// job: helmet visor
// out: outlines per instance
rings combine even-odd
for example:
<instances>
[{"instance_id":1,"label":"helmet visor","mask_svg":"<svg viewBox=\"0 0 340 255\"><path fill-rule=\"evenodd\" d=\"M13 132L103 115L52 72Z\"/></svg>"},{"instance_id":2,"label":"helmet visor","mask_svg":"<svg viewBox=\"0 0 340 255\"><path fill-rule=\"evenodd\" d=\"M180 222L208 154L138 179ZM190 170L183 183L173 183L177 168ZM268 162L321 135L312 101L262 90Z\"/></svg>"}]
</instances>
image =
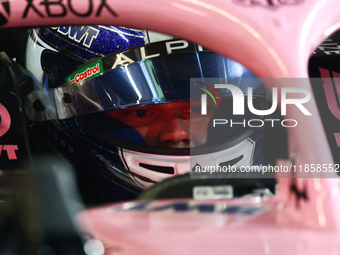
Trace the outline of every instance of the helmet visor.
<instances>
[{"instance_id":1,"label":"helmet visor","mask_svg":"<svg viewBox=\"0 0 340 255\"><path fill-rule=\"evenodd\" d=\"M29 94L25 102L25 111L30 118L36 121L42 121L54 119L66 119L90 113L163 103L201 100L202 89L197 91L196 87L204 87L206 78L218 78L221 83L225 84L232 83L239 87L246 92L248 87L258 87L261 83L250 71L240 64L232 60L208 51L198 51L198 49L188 49L190 45L183 51L177 51L162 53L161 46L166 50L166 41L148 45L149 48L141 47L121 53L113 54L109 56L92 62L80 68L65 78L65 84L52 88L48 84L50 74L46 73L42 88L34 91ZM231 96L230 91L223 89L217 89L218 97L225 98ZM257 92L266 98L266 89ZM144 52L150 52L146 57Z\"/></svg>"},{"instance_id":2,"label":"helmet visor","mask_svg":"<svg viewBox=\"0 0 340 255\"><path fill-rule=\"evenodd\" d=\"M202 50L196 45L171 40L157 43L114 54L91 62L79 68L74 72L64 78L65 83L59 86L49 87L49 73L45 74L45 82L40 89L36 90L29 94L25 102L25 109L28 116L35 121L43 121L55 119L68 119L84 116L86 125L93 134L101 132L110 136L135 144L151 146L155 148L195 148L205 146L207 151L224 149L235 145L253 135L253 131L241 125L225 128L220 125L217 132L212 126L215 119L228 119L233 113L233 91L217 84L231 84L242 92L242 97L247 97L249 87L251 88L254 107L259 110L266 109L270 94L260 80L246 68L237 62L209 51ZM237 122L238 118L247 120L253 117L251 113L246 109L241 116L234 116L233 121ZM256 129L256 137L261 135L262 129ZM223 148L218 147L223 136ZM170 44L171 48L167 47L167 42L176 44Z\"/></svg>"}]
</instances>

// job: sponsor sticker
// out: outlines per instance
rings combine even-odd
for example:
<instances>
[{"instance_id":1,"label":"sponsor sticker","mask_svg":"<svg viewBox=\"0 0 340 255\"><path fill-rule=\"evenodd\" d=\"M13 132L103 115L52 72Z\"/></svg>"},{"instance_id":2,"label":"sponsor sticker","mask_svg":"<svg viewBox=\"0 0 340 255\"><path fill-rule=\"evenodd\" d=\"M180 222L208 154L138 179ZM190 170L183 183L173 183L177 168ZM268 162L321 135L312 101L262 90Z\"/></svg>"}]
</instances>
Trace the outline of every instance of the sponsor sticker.
<instances>
[{"instance_id":1,"label":"sponsor sticker","mask_svg":"<svg viewBox=\"0 0 340 255\"><path fill-rule=\"evenodd\" d=\"M103 73L103 66L101 58L100 60L93 62L86 66L78 70L67 77L65 79L66 83L71 84L76 83L87 80L88 79L97 77Z\"/></svg>"},{"instance_id":2,"label":"sponsor sticker","mask_svg":"<svg viewBox=\"0 0 340 255\"><path fill-rule=\"evenodd\" d=\"M230 185L224 185L222 186L197 186L193 188L193 198L196 199L229 199L233 198L233 187Z\"/></svg>"},{"instance_id":3,"label":"sponsor sticker","mask_svg":"<svg viewBox=\"0 0 340 255\"><path fill-rule=\"evenodd\" d=\"M33 12L43 18L46 16L51 17L63 17L67 16L70 12L79 17L90 17L95 11L95 16L99 17L104 9L110 13L115 17L119 15L108 5L107 0L101 0L101 3L96 10L92 0L87 0L88 3L86 5L88 7L86 12L81 12L82 6L83 6L85 1L76 1L68 0L67 3L62 3L66 1L58 0L59 1L53 0L44 0L39 2L38 4L36 0L33 4L33 0L26 0L27 4L24 12L22 18L26 18L29 14ZM45 14L37 7L40 5L45 5ZM9 1L7 0L0 0L3 5ZM1 15L0 17L0 23L1 21Z\"/></svg>"}]
</instances>

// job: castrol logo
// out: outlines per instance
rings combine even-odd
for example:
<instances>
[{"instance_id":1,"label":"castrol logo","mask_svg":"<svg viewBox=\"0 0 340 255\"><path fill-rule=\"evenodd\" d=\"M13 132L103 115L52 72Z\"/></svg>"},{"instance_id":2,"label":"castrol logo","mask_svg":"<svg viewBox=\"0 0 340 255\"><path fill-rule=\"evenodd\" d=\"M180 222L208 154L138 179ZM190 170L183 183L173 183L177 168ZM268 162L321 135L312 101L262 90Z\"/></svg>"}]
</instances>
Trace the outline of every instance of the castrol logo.
<instances>
[{"instance_id":1,"label":"castrol logo","mask_svg":"<svg viewBox=\"0 0 340 255\"><path fill-rule=\"evenodd\" d=\"M102 62L103 61L99 60L97 61L92 63L78 70L66 78L66 82L70 84L77 83L81 82L85 80L99 76L103 71Z\"/></svg>"}]
</instances>

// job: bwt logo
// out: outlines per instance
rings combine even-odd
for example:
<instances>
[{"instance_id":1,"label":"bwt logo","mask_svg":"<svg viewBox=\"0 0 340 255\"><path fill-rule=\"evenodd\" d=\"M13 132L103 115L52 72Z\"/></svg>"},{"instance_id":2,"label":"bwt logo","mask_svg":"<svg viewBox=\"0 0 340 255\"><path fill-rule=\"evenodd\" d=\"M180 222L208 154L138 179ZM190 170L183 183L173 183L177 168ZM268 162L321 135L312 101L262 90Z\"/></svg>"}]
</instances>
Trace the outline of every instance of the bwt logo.
<instances>
[{"instance_id":1,"label":"bwt logo","mask_svg":"<svg viewBox=\"0 0 340 255\"><path fill-rule=\"evenodd\" d=\"M83 39L82 45L86 46L86 47L90 48L92 43L94 39L96 39L99 33L99 30L93 27L89 26L76 26L72 27L68 26L65 26L61 27L52 27L52 29L56 29L59 33L63 35L68 36L69 39L73 40L78 43L80 43Z\"/></svg>"},{"instance_id":2,"label":"bwt logo","mask_svg":"<svg viewBox=\"0 0 340 255\"><path fill-rule=\"evenodd\" d=\"M0 137L1 137L7 133L11 125L11 118L9 113L5 107L1 104L0 105ZM11 160L16 160L17 158L16 151L18 150L18 146L16 145L1 145L0 143L0 157L2 151L7 151L8 159Z\"/></svg>"},{"instance_id":3,"label":"bwt logo","mask_svg":"<svg viewBox=\"0 0 340 255\"><path fill-rule=\"evenodd\" d=\"M2 26L6 24L7 24L10 13L10 8L9 1L7 0L0 0L0 26Z\"/></svg>"},{"instance_id":4,"label":"bwt logo","mask_svg":"<svg viewBox=\"0 0 340 255\"><path fill-rule=\"evenodd\" d=\"M286 115L286 106L289 104L293 104L297 106L297 108L301 110L304 115L312 115L303 105L303 103L307 103L311 98L311 93L307 89L301 88L286 87L281 89L281 115ZM215 84L214 87L218 89L227 89L231 92L233 100L233 115L244 115L244 104L245 97L243 91L238 87L234 85L228 84ZM272 93L272 105L270 109L263 110L259 110L254 108L253 99L253 88L248 86L247 93L247 104L250 112L256 115L262 116L267 115L274 113L277 108L278 102L278 94L277 88L273 88ZM207 114L207 94L214 100L215 105L217 105L216 101L212 94L207 89L199 88L207 93L202 95L201 96L201 115L206 115ZM301 93L305 95L303 98L293 99L288 99L287 96L288 93ZM215 93L219 100L222 107L222 102L220 97L214 88L204 83L201 84L208 87Z\"/></svg>"}]
</instances>

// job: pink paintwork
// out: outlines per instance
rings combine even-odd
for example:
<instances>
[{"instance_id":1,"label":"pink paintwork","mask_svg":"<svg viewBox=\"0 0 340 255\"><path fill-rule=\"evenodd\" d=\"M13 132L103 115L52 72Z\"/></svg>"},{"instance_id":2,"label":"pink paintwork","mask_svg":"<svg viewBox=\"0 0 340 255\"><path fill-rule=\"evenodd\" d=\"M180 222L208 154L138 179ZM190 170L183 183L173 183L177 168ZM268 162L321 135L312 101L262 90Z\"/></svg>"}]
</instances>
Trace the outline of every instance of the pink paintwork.
<instances>
[{"instance_id":1,"label":"pink paintwork","mask_svg":"<svg viewBox=\"0 0 340 255\"><path fill-rule=\"evenodd\" d=\"M4 135L9 129L11 125L11 118L9 113L7 109L1 104L0 105L0 117L2 121L1 120L0 129L0 137Z\"/></svg>"},{"instance_id":2,"label":"pink paintwork","mask_svg":"<svg viewBox=\"0 0 340 255\"><path fill-rule=\"evenodd\" d=\"M192 201L182 200L150 202L144 211L128 210L139 203L125 203L125 204L92 209L80 215L80 222L86 232L87 230L103 243L107 251L106 255L121 254L194 254L198 255L211 254L322 254L334 254L340 249L336 231L322 231L316 226L305 226L302 221L292 224L288 224L289 218L284 208L285 204L281 204L276 198L269 198L265 199L246 199L218 201ZM173 212L173 208L156 211L150 211L156 208L160 208L169 204L180 203L186 204L188 201L193 210L182 212ZM203 205L215 205L214 213L201 212L193 207ZM243 213L252 208L257 211L251 214ZM225 212L226 208L231 208L230 212L236 212L240 208L237 214Z\"/></svg>"},{"instance_id":3,"label":"pink paintwork","mask_svg":"<svg viewBox=\"0 0 340 255\"><path fill-rule=\"evenodd\" d=\"M251 1L223 0L129 0L124 1L108 0L96 0L90 1L72 0L46 5L49 1L32 0L30 6L26 0L12 0L10 4L10 16L0 7L0 12L9 20L2 28L25 26L88 24L118 25L148 29L174 35L195 42L240 62L261 78L308 78L307 62L314 49L329 35L340 28L340 0L317 0L285 1L273 0L274 3L285 2L300 3L288 5L283 4L273 9L260 4L256 6L246 6ZM274 254L338 254L340 250L339 236L340 232L340 202L339 185L336 178L302 178L296 179L298 189L307 188L309 200L300 200L299 207L294 195L289 192L290 179L277 175L280 188L274 197L262 200L240 199L227 201L204 201L204 204L211 203L222 208L233 205L266 206L263 212L250 216L232 213L210 212L199 213L194 210L174 213L170 210L152 211L115 211L115 208L126 208L132 204L124 204L93 209L83 212L79 217L83 227L109 248L105 254ZM294 156L294 164L332 164L333 161L314 98L305 105L313 116L304 116L298 111L288 110L286 118L299 120L299 126L289 129L289 153ZM311 89L310 84L303 79L289 86ZM274 81L267 83L268 87L288 86L287 83ZM288 160L281 160L278 164L284 165L292 163ZM173 203L174 201L160 201L159 203ZM87 18L75 14L88 14ZM325 173L319 173L318 177L325 177ZM264 0L259 0L253 2L268 3ZM88 11L92 2L92 12ZM107 5L100 8L103 3Z\"/></svg>"}]
</instances>

